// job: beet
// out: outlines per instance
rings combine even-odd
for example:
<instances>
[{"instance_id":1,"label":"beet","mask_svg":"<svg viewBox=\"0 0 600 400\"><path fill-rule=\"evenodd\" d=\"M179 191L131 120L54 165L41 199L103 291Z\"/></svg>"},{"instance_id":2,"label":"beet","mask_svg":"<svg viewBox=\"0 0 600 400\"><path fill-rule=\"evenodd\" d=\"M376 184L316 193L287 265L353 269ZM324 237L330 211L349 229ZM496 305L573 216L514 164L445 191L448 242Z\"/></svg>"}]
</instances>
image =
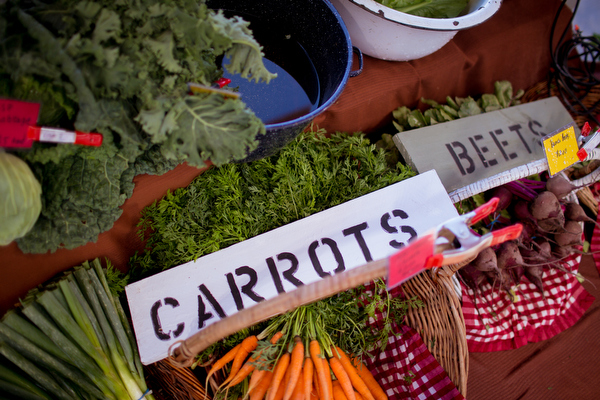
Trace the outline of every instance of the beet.
<instances>
[{"instance_id":1,"label":"beet","mask_svg":"<svg viewBox=\"0 0 600 400\"><path fill-rule=\"evenodd\" d=\"M577 188L576 186L572 185L568 179L561 175L555 175L547 179L546 186L546 190L552 192L558 199L562 199L568 195L571 192Z\"/></svg>"},{"instance_id":2,"label":"beet","mask_svg":"<svg viewBox=\"0 0 600 400\"><path fill-rule=\"evenodd\" d=\"M481 251L473 261L472 264L476 269L482 272L498 270L496 253L492 248L488 247Z\"/></svg>"},{"instance_id":3,"label":"beet","mask_svg":"<svg viewBox=\"0 0 600 400\"><path fill-rule=\"evenodd\" d=\"M516 265L508 269L511 277L514 284L519 284L524 274L525 269L523 265Z\"/></svg>"},{"instance_id":4,"label":"beet","mask_svg":"<svg viewBox=\"0 0 600 400\"><path fill-rule=\"evenodd\" d=\"M565 217L562 212L557 216L552 218L542 219L537 221L538 228L541 232L548 233L559 233L564 231Z\"/></svg>"},{"instance_id":5,"label":"beet","mask_svg":"<svg viewBox=\"0 0 600 400\"><path fill-rule=\"evenodd\" d=\"M512 268L518 265L522 265L524 261L520 253L518 245L515 240L511 240L501 244L496 251L497 261L497 265L500 270Z\"/></svg>"},{"instance_id":6,"label":"beet","mask_svg":"<svg viewBox=\"0 0 600 400\"><path fill-rule=\"evenodd\" d=\"M525 224L530 223L536 223L536 218L534 218L529 209L529 202L524 200L519 200L514 203L513 208L513 213L517 220Z\"/></svg>"},{"instance_id":7,"label":"beet","mask_svg":"<svg viewBox=\"0 0 600 400\"><path fill-rule=\"evenodd\" d=\"M545 298L543 287L543 266L529 266L524 268L524 273L527 278L541 293L543 298Z\"/></svg>"},{"instance_id":8,"label":"beet","mask_svg":"<svg viewBox=\"0 0 600 400\"><path fill-rule=\"evenodd\" d=\"M562 214L562 209L559 201L556 195L549 191L543 191L538 194L529 205L529 210L532 216L537 220L544 220L550 218L555 218L561 214Z\"/></svg>"},{"instance_id":9,"label":"beet","mask_svg":"<svg viewBox=\"0 0 600 400\"><path fill-rule=\"evenodd\" d=\"M473 263L470 263L462 267L459 271L458 271L464 283L475 292L479 291L481 287L486 281L485 275L474 267Z\"/></svg>"},{"instance_id":10,"label":"beet","mask_svg":"<svg viewBox=\"0 0 600 400\"><path fill-rule=\"evenodd\" d=\"M514 195L508 188L503 185L494 188L490 191L486 192L486 198L490 199L496 196L499 200L496 210L499 211L503 210L509 207L513 200Z\"/></svg>"},{"instance_id":11,"label":"beet","mask_svg":"<svg viewBox=\"0 0 600 400\"><path fill-rule=\"evenodd\" d=\"M596 225L598 225L596 221L588 216L585 212L583 208L580 204L573 202L566 202L565 205L564 215L567 220L590 223Z\"/></svg>"},{"instance_id":12,"label":"beet","mask_svg":"<svg viewBox=\"0 0 600 400\"><path fill-rule=\"evenodd\" d=\"M554 234L554 239L559 247L567 247L577 245L582 245L582 237L583 229L580 222L574 221L567 221L564 226L564 231L560 233Z\"/></svg>"},{"instance_id":13,"label":"beet","mask_svg":"<svg viewBox=\"0 0 600 400\"><path fill-rule=\"evenodd\" d=\"M514 298L512 292L511 294L512 283L513 279L509 270L505 269L501 269L500 271L499 278L499 287L510 295L512 301L514 301Z\"/></svg>"}]
</instances>

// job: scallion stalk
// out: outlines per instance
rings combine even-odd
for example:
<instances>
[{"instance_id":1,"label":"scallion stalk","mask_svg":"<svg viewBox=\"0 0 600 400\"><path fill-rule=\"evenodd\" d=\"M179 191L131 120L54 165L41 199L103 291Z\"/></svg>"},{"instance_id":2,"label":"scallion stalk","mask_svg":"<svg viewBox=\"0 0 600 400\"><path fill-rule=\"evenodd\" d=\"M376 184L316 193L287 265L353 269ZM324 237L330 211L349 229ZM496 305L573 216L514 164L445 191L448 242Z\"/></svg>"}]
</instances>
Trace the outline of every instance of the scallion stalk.
<instances>
[{"instance_id":1,"label":"scallion stalk","mask_svg":"<svg viewBox=\"0 0 600 400\"><path fill-rule=\"evenodd\" d=\"M0 384L0 388L3 387L2 383L6 384L7 383L13 385L19 386L23 390L29 393L37 399L46 399L50 400L51 398L48 394L35 384L29 379L18 373L8 368L2 364L0 364ZM5 389L10 393L16 394L7 389Z\"/></svg>"},{"instance_id":2,"label":"scallion stalk","mask_svg":"<svg viewBox=\"0 0 600 400\"><path fill-rule=\"evenodd\" d=\"M42 394L42 395L27 390L22 387L11 382L3 381L5 380L0 379L0 390L14 396L18 396L16 398L23 400L51 400L51 397ZM4 399L4 397L0 397L0 399Z\"/></svg>"},{"instance_id":3,"label":"scallion stalk","mask_svg":"<svg viewBox=\"0 0 600 400\"><path fill-rule=\"evenodd\" d=\"M51 376L25 357L20 354L9 346L6 342L0 340L0 353L10 361L17 366L38 383L43 388L61 400L73 400L73 398L61 388Z\"/></svg>"},{"instance_id":4,"label":"scallion stalk","mask_svg":"<svg viewBox=\"0 0 600 400\"><path fill-rule=\"evenodd\" d=\"M89 393L99 398L103 398L103 393L82 373L77 369L53 357L4 324L0 323L0 339L11 345L13 349L17 350L25 357L50 371L55 371Z\"/></svg>"}]
</instances>

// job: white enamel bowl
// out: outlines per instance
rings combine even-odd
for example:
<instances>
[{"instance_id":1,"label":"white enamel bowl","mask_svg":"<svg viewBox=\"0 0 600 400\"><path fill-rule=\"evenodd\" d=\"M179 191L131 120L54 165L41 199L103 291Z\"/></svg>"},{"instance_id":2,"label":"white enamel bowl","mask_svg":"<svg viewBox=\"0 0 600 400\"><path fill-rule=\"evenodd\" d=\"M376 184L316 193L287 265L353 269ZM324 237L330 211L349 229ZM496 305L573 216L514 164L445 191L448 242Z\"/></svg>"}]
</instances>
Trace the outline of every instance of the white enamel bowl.
<instances>
[{"instance_id":1,"label":"white enamel bowl","mask_svg":"<svg viewBox=\"0 0 600 400\"><path fill-rule=\"evenodd\" d=\"M455 18L425 18L396 11L373 0L331 0L332 4L339 12L348 30L353 45L359 49L365 54L376 58L394 61L406 61L422 58L440 49L452 39L458 31L470 28L480 24L492 17L500 8L501 0L471 0L463 14Z\"/></svg>"}]
</instances>

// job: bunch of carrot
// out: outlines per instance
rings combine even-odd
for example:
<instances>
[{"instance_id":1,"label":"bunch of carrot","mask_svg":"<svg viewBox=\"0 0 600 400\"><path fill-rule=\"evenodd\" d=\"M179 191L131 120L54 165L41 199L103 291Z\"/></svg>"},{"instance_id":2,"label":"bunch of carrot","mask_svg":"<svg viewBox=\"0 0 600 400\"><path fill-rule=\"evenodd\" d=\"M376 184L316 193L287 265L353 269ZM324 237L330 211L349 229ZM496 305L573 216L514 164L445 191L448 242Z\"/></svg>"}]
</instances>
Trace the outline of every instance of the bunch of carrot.
<instances>
[{"instance_id":1,"label":"bunch of carrot","mask_svg":"<svg viewBox=\"0 0 600 400\"><path fill-rule=\"evenodd\" d=\"M255 335L248 336L240 343L215 362L208 373L207 380L217 372L231 364L227 376L220 386L219 391L225 390L225 398L229 389L244 382L246 387L242 399L261 400L387 400L386 394L363 363L357 358L353 359L341 349L331 343L329 347L329 358L324 348L316 338L308 339L306 345L299 335L294 335L285 344L278 343L284 335L283 331L278 331L267 341L262 341ZM272 352L273 348L279 351Z\"/></svg>"}]
</instances>

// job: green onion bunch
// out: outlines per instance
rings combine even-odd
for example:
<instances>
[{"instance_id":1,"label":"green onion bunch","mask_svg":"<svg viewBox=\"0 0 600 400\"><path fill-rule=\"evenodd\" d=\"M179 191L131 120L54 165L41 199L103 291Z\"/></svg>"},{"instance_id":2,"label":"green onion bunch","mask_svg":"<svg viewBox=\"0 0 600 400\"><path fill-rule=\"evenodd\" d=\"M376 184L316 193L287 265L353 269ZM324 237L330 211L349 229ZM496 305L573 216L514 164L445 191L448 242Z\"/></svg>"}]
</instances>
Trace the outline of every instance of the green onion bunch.
<instances>
[{"instance_id":1,"label":"green onion bunch","mask_svg":"<svg viewBox=\"0 0 600 400\"><path fill-rule=\"evenodd\" d=\"M91 264L87 262L64 273L57 279L41 287L30 291L18 308L9 311L0 322L0 398L37 399L77 399L154 400L153 396L148 390L133 333L118 298L110 292L104 269L96 258Z\"/></svg>"}]
</instances>

